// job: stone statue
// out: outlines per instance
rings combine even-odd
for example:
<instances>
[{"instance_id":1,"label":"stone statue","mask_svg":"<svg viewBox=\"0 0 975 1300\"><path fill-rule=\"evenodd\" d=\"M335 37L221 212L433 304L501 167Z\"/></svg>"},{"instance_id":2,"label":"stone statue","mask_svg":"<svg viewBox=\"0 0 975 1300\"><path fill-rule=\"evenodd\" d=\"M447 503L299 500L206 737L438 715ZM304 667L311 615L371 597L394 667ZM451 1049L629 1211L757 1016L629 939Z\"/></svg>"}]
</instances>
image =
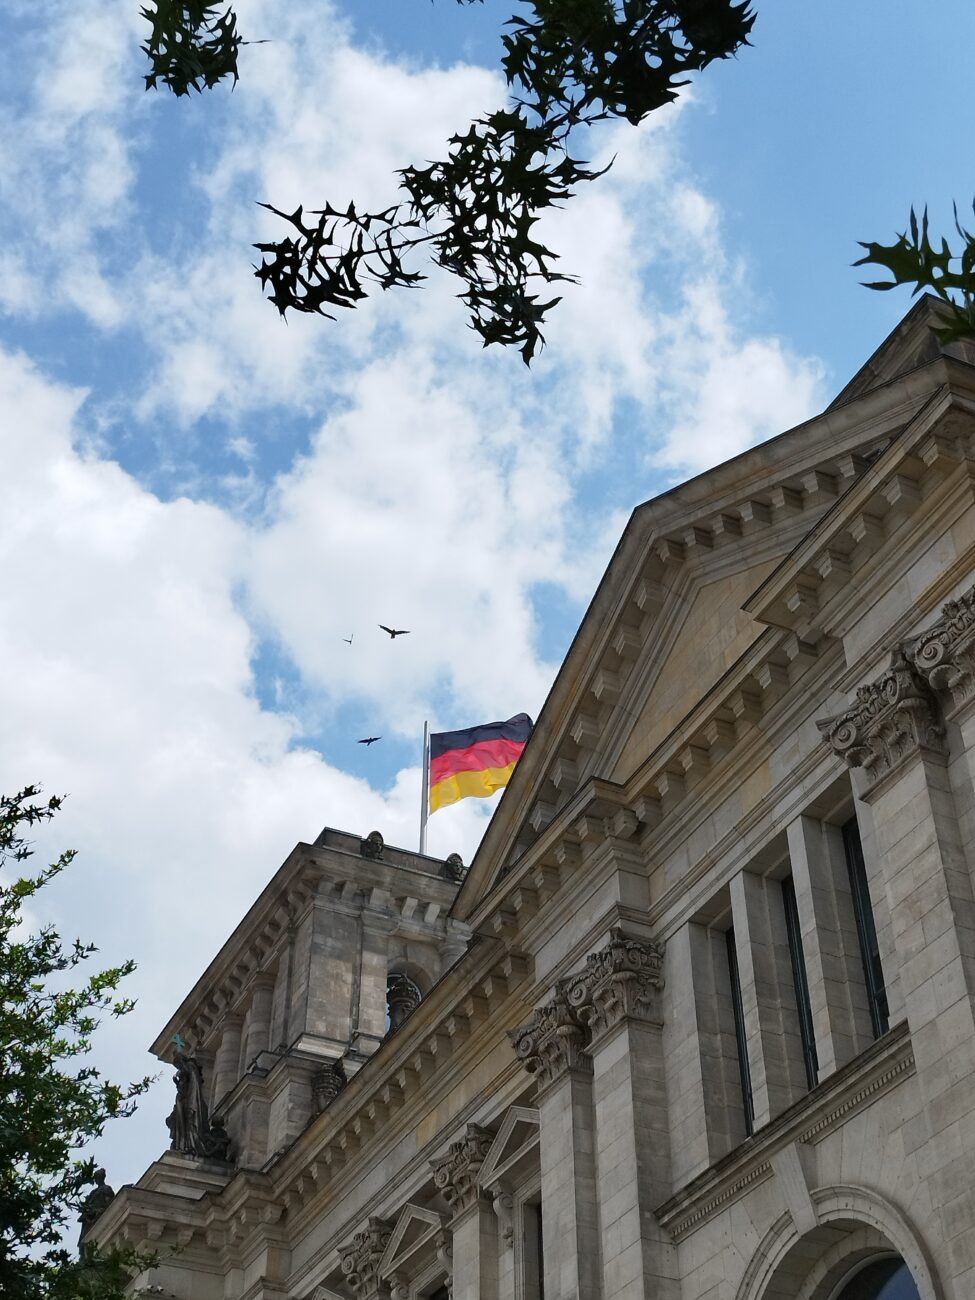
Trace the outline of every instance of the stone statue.
<instances>
[{"instance_id":1,"label":"stone statue","mask_svg":"<svg viewBox=\"0 0 975 1300\"><path fill-rule=\"evenodd\" d=\"M377 861L382 859L384 848L384 839L379 831L371 831L360 843L360 855L367 859Z\"/></svg>"},{"instance_id":2,"label":"stone statue","mask_svg":"<svg viewBox=\"0 0 975 1300\"><path fill-rule=\"evenodd\" d=\"M95 1186L85 1198L80 1207L79 1251L83 1252L82 1242L87 1232L114 1199L115 1193L113 1189L106 1181L106 1172L104 1168L97 1168L94 1173Z\"/></svg>"},{"instance_id":3,"label":"stone statue","mask_svg":"<svg viewBox=\"0 0 975 1300\"><path fill-rule=\"evenodd\" d=\"M166 1121L171 1137L171 1149L188 1154L202 1155L205 1135L209 1132L208 1108L204 1097L202 1070L196 1058L177 1049L173 1059L175 1067L176 1100L172 1111Z\"/></svg>"},{"instance_id":4,"label":"stone statue","mask_svg":"<svg viewBox=\"0 0 975 1300\"><path fill-rule=\"evenodd\" d=\"M171 1137L171 1149L185 1154L224 1161L231 1160L230 1139L221 1119L214 1118L211 1122L204 1094L202 1069L194 1056L177 1049L173 1059L175 1067L176 1100L172 1111L166 1121Z\"/></svg>"},{"instance_id":5,"label":"stone statue","mask_svg":"<svg viewBox=\"0 0 975 1300\"><path fill-rule=\"evenodd\" d=\"M387 981L387 1007L389 1022L389 1032L393 1032L403 1023L419 1004L422 996L419 989L413 981L401 974L391 974Z\"/></svg>"},{"instance_id":6,"label":"stone statue","mask_svg":"<svg viewBox=\"0 0 975 1300\"><path fill-rule=\"evenodd\" d=\"M444 873L447 879L453 883L462 883L466 874L466 869L460 854L456 853L452 853L445 859L444 866Z\"/></svg>"}]
</instances>

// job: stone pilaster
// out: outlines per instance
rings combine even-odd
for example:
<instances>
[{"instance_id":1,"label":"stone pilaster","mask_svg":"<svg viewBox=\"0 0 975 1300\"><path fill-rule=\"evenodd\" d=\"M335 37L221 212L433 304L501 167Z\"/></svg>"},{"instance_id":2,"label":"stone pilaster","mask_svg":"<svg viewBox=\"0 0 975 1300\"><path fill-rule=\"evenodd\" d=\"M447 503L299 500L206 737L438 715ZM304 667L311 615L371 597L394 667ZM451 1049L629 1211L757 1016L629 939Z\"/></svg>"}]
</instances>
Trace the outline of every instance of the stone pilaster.
<instances>
[{"instance_id":1,"label":"stone pilaster","mask_svg":"<svg viewBox=\"0 0 975 1300\"><path fill-rule=\"evenodd\" d=\"M493 1141L493 1134L474 1123L468 1125L463 1137L449 1146L447 1154L431 1162L435 1184L451 1212L452 1300L497 1300L497 1221L489 1199L483 1193L478 1183L479 1172Z\"/></svg>"},{"instance_id":2,"label":"stone pilaster","mask_svg":"<svg viewBox=\"0 0 975 1300\"><path fill-rule=\"evenodd\" d=\"M388 1285L379 1277L378 1268L392 1232L393 1225L380 1218L372 1217L367 1220L365 1227L355 1234L350 1244L339 1250L342 1272L349 1287L358 1300L385 1300L389 1295Z\"/></svg>"},{"instance_id":3,"label":"stone pilaster","mask_svg":"<svg viewBox=\"0 0 975 1300\"><path fill-rule=\"evenodd\" d=\"M593 1064L597 1193L599 1210L603 1296L625 1295L641 1300L678 1300L677 1261L672 1243L654 1216L654 1209L670 1195L670 1141L661 1034L662 948L648 941L625 936L619 929L613 931L608 946L590 956L580 977L569 985L568 998L592 1036L588 1051Z\"/></svg>"},{"instance_id":4,"label":"stone pilaster","mask_svg":"<svg viewBox=\"0 0 975 1300\"><path fill-rule=\"evenodd\" d=\"M944 728L933 696L925 682L906 718L897 716L898 700L893 698L887 709L899 738L894 757L880 778L869 782L861 796L871 805L879 864L888 900L899 981L910 1031L929 1142L938 1153L939 1178L950 1182L970 1175L968 1154L975 1142L975 1101L971 1081L975 1074L975 905L970 871L963 851L959 821L944 750ZM937 660L928 676L938 686L963 688L963 682L948 673L945 654L913 652L924 664ZM943 645L935 639L927 646Z\"/></svg>"},{"instance_id":5,"label":"stone pilaster","mask_svg":"<svg viewBox=\"0 0 975 1300\"><path fill-rule=\"evenodd\" d=\"M240 1048L243 1024L242 1019L236 1015L229 1015L223 1020L219 1046L216 1052L214 1066L214 1082L211 1107L216 1108L222 1099L238 1082Z\"/></svg>"},{"instance_id":6,"label":"stone pilaster","mask_svg":"<svg viewBox=\"0 0 975 1300\"><path fill-rule=\"evenodd\" d=\"M552 1001L537 1010L528 1025L509 1033L518 1058L539 1083L537 1103L539 1112L542 1216L544 1256L544 1289L546 1300L596 1300L601 1294L601 1250L595 1164L592 1063L585 1051L587 1034L568 999L566 982L557 986Z\"/></svg>"},{"instance_id":7,"label":"stone pilaster","mask_svg":"<svg viewBox=\"0 0 975 1300\"><path fill-rule=\"evenodd\" d=\"M755 1127L760 1128L798 1099L807 1089L785 920L779 884L743 870L731 881L731 897L745 1034L749 1059Z\"/></svg>"},{"instance_id":8,"label":"stone pilaster","mask_svg":"<svg viewBox=\"0 0 975 1300\"><path fill-rule=\"evenodd\" d=\"M244 1065L245 1071L259 1054L266 1051L269 1046L272 1006L274 987L274 976L270 974L261 974L255 979L252 991L244 1056Z\"/></svg>"},{"instance_id":9,"label":"stone pilaster","mask_svg":"<svg viewBox=\"0 0 975 1300\"><path fill-rule=\"evenodd\" d=\"M851 892L843 860L843 848L839 829L800 815L787 828L790 860L797 904L820 1078L824 1080L870 1044L872 1034L864 987Z\"/></svg>"}]
</instances>

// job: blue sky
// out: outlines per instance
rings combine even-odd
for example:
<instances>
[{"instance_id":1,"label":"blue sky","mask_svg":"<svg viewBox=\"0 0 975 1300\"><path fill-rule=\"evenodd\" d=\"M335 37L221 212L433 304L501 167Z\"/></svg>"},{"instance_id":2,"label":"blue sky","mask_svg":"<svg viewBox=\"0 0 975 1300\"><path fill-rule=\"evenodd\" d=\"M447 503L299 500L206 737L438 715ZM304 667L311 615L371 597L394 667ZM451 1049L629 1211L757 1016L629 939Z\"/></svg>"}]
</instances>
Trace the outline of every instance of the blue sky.
<instances>
[{"instance_id":1,"label":"blue sky","mask_svg":"<svg viewBox=\"0 0 975 1300\"><path fill-rule=\"evenodd\" d=\"M240 87L180 102L142 92L138 0L9 0L0 16L4 68L0 98L0 484L2 775L6 789L34 779L72 796L44 849L76 844L79 863L45 903L47 916L98 941L108 960L135 955L138 1011L106 1035L105 1057L118 1076L142 1074L147 1044L293 843L330 824L410 845L417 831L421 723L450 729L538 708L629 512L638 502L815 412L837 391L908 308L907 295L868 293L851 267L859 238L885 238L904 225L910 205L929 202L936 227L975 191L968 63L974 29L970 0L759 3L753 48L704 75L675 110L594 136L589 156L614 168L548 223L547 236L581 280L552 317L548 347L529 373L515 353L480 350L447 278L370 302L341 323L278 319L251 276L252 243L275 229L255 202L388 201L395 167L436 156L447 136L504 96L494 60L505 3L459 6L444 0L242 0L244 33L274 40L245 49ZM164 1145L167 1079L124 1131L105 1139L110 1181L132 1179ZM473 853L491 806L470 799L430 821L431 851ZM391 644L377 623L412 629Z\"/></svg>"}]
</instances>

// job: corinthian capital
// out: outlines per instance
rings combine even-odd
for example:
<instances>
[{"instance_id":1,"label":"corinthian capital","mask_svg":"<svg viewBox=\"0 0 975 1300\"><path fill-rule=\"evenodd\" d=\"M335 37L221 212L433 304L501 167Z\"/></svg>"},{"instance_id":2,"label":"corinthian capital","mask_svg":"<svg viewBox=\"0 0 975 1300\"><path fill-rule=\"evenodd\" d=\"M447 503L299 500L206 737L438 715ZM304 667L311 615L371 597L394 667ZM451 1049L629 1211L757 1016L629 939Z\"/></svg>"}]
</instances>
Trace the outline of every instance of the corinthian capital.
<instances>
[{"instance_id":1,"label":"corinthian capital","mask_svg":"<svg viewBox=\"0 0 975 1300\"><path fill-rule=\"evenodd\" d=\"M816 722L826 743L852 767L864 767L872 785L905 758L923 748L944 753L944 730L935 698L925 681L915 673L902 648L898 647L892 654L891 667L873 682L858 688L854 705L839 715Z\"/></svg>"},{"instance_id":2,"label":"corinthian capital","mask_svg":"<svg viewBox=\"0 0 975 1300\"><path fill-rule=\"evenodd\" d=\"M526 1069L543 1083L551 1081L569 1069L590 1069L590 1063L583 1053L585 1045L585 1030L568 998L569 981L563 981L556 987L552 1000L536 1010L529 1024L507 1032L516 1054Z\"/></svg>"},{"instance_id":3,"label":"corinthian capital","mask_svg":"<svg viewBox=\"0 0 975 1300\"><path fill-rule=\"evenodd\" d=\"M948 691L956 708L975 698L975 585L957 599L945 603L938 621L925 633L909 646L908 655L918 673L935 690Z\"/></svg>"},{"instance_id":4,"label":"corinthian capital","mask_svg":"<svg viewBox=\"0 0 975 1300\"><path fill-rule=\"evenodd\" d=\"M372 1217L367 1220L366 1227L354 1235L350 1244L339 1251L342 1271L350 1288L356 1296L363 1300L377 1293L381 1283L378 1273L378 1268L392 1232L393 1225L380 1218Z\"/></svg>"},{"instance_id":5,"label":"corinthian capital","mask_svg":"<svg viewBox=\"0 0 975 1300\"><path fill-rule=\"evenodd\" d=\"M462 1213L473 1204L478 1194L477 1177L493 1141L493 1135L487 1130L471 1122L460 1140L451 1144L446 1155L430 1162L434 1172L434 1181L454 1215Z\"/></svg>"},{"instance_id":6,"label":"corinthian capital","mask_svg":"<svg viewBox=\"0 0 975 1300\"><path fill-rule=\"evenodd\" d=\"M608 946L587 957L586 968L568 987L568 997L580 1020L589 1027L594 1035L599 1035L624 1018L631 1017L660 1023L660 1015L657 994L663 986L662 970L663 948L650 941L628 937L618 928L613 928Z\"/></svg>"}]
</instances>

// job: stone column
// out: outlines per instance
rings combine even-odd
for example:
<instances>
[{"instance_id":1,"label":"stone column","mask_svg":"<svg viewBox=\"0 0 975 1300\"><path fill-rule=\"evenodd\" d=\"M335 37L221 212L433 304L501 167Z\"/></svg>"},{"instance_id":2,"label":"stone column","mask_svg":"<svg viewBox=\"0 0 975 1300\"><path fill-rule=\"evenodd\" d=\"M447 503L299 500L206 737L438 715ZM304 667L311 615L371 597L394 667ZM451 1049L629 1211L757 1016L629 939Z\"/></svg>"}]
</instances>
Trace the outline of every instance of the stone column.
<instances>
[{"instance_id":1,"label":"stone column","mask_svg":"<svg viewBox=\"0 0 975 1300\"><path fill-rule=\"evenodd\" d=\"M680 1288L674 1246L655 1218L654 1211L671 1193L669 1124L661 1033L662 949L647 941L631 938L614 929L609 946L588 958L585 972L569 988L567 995L593 1036L589 1051L593 1064L597 1190L601 1234L603 1295L608 1298L625 1295L633 1300L679 1300Z\"/></svg>"},{"instance_id":2,"label":"stone column","mask_svg":"<svg viewBox=\"0 0 975 1300\"><path fill-rule=\"evenodd\" d=\"M601 1295L601 1248L596 1189L592 1063L585 1051L586 1034L567 998L566 984L557 987L552 1001L538 1010L528 1025L509 1033L519 1059L538 1080L537 1106L539 1111L544 1284L545 1300L597 1300Z\"/></svg>"},{"instance_id":3,"label":"stone column","mask_svg":"<svg viewBox=\"0 0 975 1300\"><path fill-rule=\"evenodd\" d=\"M274 976L270 974L261 974L256 977L253 986L244 1058L244 1068L247 1069L258 1055L268 1049L269 1045L272 1004L274 988Z\"/></svg>"},{"instance_id":4,"label":"stone column","mask_svg":"<svg viewBox=\"0 0 975 1300\"><path fill-rule=\"evenodd\" d=\"M214 1084L212 1098L212 1106L217 1108L222 1098L238 1083L238 1070L242 1029L242 1018L237 1015L228 1015L223 1019L220 1043L216 1052L214 1068Z\"/></svg>"},{"instance_id":5,"label":"stone column","mask_svg":"<svg viewBox=\"0 0 975 1300\"><path fill-rule=\"evenodd\" d=\"M802 815L787 826L787 834L821 1081L848 1062L873 1040L867 1005L849 881L843 862L843 846L839 830Z\"/></svg>"},{"instance_id":6,"label":"stone column","mask_svg":"<svg viewBox=\"0 0 975 1300\"><path fill-rule=\"evenodd\" d=\"M339 1249L341 1269L347 1283L357 1300L389 1300L390 1292L388 1285L379 1275L378 1269L394 1226L381 1218L369 1217L364 1228L355 1234L350 1244Z\"/></svg>"},{"instance_id":7,"label":"stone column","mask_svg":"<svg viewBox=\"0 0 975 1300\"><path fill-rule=\"evenodd\" d=\"M940 1178L951 1179L954 1166L970 1181L972 1144L975 1140L975 1008L975 906L971 874L963 853L957 812L949 780L944 727L936 698L898 649L888 672L857 692L857 702L843 714L819 724L828 742L859 774L862 798L872 806L878 856L888 900L900 981L930 1139L942 1153Z\"/></svg>"},{"instance_id":8,"label":"stone column","mask_svg":"<svg viewBox=\"0 0 975 1300\"><path fill-rule=\"evenodd\" d=\"M740 981L741 999L751 1079L755 1129L761 1127L783 1111L807 1090L782 899L773 893L779 886L745 870L732 879L730 892Z\"/></svg>"},{"instance_id":9,"label":"stone column","mask_svg":"<svg viewBox=\"0 0 975 1300\"><path fill-rule=\"evenodd\" d=\"M452 1213L451 1232L452 1275L451 1300L498 1300L498 1256L497 1221L490 1202L478 1185L479 1171L494 1139L490 1132L476 1124L469 1124L463 1138L450 1145L447 1155L431 1162L435 1183Z\"/></svg>"}]
</instances>

